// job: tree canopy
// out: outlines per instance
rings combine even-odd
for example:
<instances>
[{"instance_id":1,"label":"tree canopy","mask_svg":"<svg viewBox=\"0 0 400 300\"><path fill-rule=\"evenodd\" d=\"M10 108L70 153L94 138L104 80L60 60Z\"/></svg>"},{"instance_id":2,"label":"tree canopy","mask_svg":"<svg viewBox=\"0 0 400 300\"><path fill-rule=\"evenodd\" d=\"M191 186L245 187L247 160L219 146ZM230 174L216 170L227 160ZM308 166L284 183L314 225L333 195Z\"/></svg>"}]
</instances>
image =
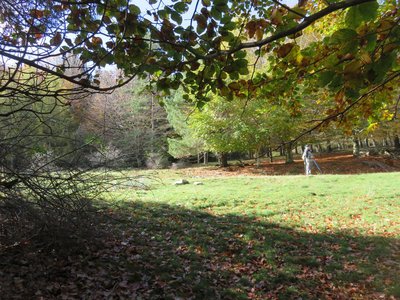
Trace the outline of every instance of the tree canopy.
<instances>
[{"instance_id":1,"label":"tree canopy","mask_svg":"<svg viewBox=\"0 0 400 300\"><path fill-rule=\"evenodd\" d=\"M30 0L5 0L0 3L0 52L2 63L0 91L2 97L16 97L21 94L32 97L53 96L64 103L90 91L107 92L137 77L149 78L163 95L182 86L187 100L194 101L200 108L216 94L228 99L235 97L252 98L260 95L265 98L282 98L282 104L290 107L294 113L300 112L302 98L299 93L315 94L319 98L318 88L326 88L331 96L320 100L335 99L329 109L316 121L324 122L342 117L351 109L359 105L369 114L373 105L362 105L373 95L379 94L375 110L394 102L393 90L400 74L399 65L400 30L398 8L395 0L379 2L371 0L319 1L301 0L292 8L277 0L199 0L163 1L149 0L149 9L143 12L137 1L127 0ZM112 84L100 84L98 68L114 65L123 72ZM60 87L52 86L51 78L61 78L70 83ZM265 67L259 69L260 61L265 61Z\"/></svg>"}]
</instances>

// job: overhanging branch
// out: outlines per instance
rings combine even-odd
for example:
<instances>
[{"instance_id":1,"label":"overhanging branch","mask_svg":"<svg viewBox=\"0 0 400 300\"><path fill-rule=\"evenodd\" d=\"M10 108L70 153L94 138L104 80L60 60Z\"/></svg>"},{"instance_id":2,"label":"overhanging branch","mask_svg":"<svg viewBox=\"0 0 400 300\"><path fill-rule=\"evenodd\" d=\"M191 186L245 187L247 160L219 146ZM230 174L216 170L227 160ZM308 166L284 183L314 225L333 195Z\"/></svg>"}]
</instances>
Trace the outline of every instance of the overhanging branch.
<instances>
[{"instance_id":1,"label":"overhanging branch","mask_svg":"<svg viewBox=\"0 0 400 300\"><path fill-rule=\"evenodd\" d=\"M398 72L388 77L385 81L378 85L374 87L362 95L344 109L321 120L314 126L301 134L294 139L288 142L292 143L297 141L306 135L309 134L328 122L334 120L340 116L343 116L350 111L353 107L357 105L364 100L370 95L372 94L393 80L399 77L400 77L400 72Z\"/></svg>"},{"instance_id":2,"label":"overhanging branch","mask_svg":"<svg viewBox=\"0 0 400 300\"><path fill-rule=\"evenodd\" d=\"M316 13L310 16L305 18L303 22L292 28L281 32L256 42L243 43L232 49L226 51L222 51L218 53L204 56L203 59L209 59L217 57L221 55L225 55L234 53L242 49L249 48L254 48L263 46L272 42L280 39L294 34L306 28L316 21L320 19L329 14L338 10L344 9L359 5L364 3L373 2L376 0L347 0L345 1L331 4L327 7Z\"/></svg>"}]
</instances>

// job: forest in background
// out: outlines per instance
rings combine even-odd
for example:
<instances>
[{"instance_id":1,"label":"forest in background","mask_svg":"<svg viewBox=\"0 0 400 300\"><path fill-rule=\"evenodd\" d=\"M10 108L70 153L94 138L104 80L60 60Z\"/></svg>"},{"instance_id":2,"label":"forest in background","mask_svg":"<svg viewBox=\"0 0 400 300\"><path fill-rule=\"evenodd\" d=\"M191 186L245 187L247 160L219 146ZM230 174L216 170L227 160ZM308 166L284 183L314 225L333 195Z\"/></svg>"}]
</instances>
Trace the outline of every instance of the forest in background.
<instances>
[{"instance_id":1,"label":"forest in background","mask_svg":"<svg viewBox=\"0 0 400 300\"><path fill-rule=\"evenodd\" d=\"M125 86L110 93L100 94L93 93L84 98L71 100L67 103L58 103L50 98L39 104L33 104L24 107L18 115L13 114L2 120L3 153L2 158L3 167L10 170L36 168L47 170L68 167L75 167L84 169L103 168L166 168L174 164L205 163L218 160L219 165L227 166L229 159L242 160L254 160L257 165L262 158L269 158L272 162L273 156L284 156L287 163L293 162L293 155L301 153L305 143L314 144L314 152L352 151L355 157L367 152L376 155L394 155L399 149L399 123L395 120L383 120L374 115L364 119L354 114L353 118L326 125L322 130L311 131L304 135L309 129L312 118L322 113L323 107L318 100L312 100L305 94L302 101L301 114L294 115L289 108L273 101L262 98L237 98L228 102L219 96L201 109L197 109L183 99L182 91L178 90L169 96L161 97L148 84L148 80L134 80ZM100 72L100 80L106 83L119 75L117 71L106 70ZM3 105L3 114L7 115L8 107Z\"/></svg>"}]
</instances>

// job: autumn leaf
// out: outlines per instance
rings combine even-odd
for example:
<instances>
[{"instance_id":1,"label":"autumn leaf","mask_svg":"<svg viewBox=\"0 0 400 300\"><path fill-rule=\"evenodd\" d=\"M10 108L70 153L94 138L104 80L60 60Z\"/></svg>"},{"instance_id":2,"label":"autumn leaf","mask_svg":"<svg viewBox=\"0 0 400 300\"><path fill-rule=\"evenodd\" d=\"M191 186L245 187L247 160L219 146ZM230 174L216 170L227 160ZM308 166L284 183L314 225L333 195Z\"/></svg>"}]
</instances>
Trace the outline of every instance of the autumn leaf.
<instances>
[{"instance_id":1,"label":"autumn leaf","mask_svg":"<svg viewBox=\"0 0 400 300\"><path fill-rule=\"evenodd\" d=\"M102 43L102 39L99 37L93 37L92 40L93 45L96 46L101 45Z\"/></svg>"},{"instance_id":2,"label":"autumn leaf","mask_svg":"<svg viewBox=\"0 0 400 300\"><path fill-rule=\"evenodd\" d=\"M290 52L294 46L294 43L288 43L281 46L276 50L278 57L283 58L287 56Z\"/></svg>"},{"instance_id":3,"label":"autumn leaf","mask_svg":"<svg viewBox=\"0 0 400 300\"><path fill-rule=\"evenodd\" d=\"M264 32L262 28L257 28L256 33L255 31L257 41L258 41L262 40Z\"/></svg>"},{"instance_id":4,"label":"autumn leaf","mask_svg":"<svg viewBox=\"0 0 400 300\"><path fill-rule=\"evenodd\" d=\"M253 20L247 23L245 28L246 28L249 38L253 38L256 31L256 22Z\"/></svg>"},{"instance_id":5,"label":"autumn leaf","mask_svg":"<svg viewBox=\"0 0 400 300\"><path fill-rule=\"evenodd\" d=\"M271 20L270 18L272 24L277 25L283 24L282 23L282 13L280 9L276 8L274 8L271 14Z\"/></svg>"},{"instance_id":6,"label":"autumn leaf","mask_svg":"<svg viewBox=\"0 0 400 300\"><path fill-rule=\"evenodd\" d=\"M43 10L33 9L30 14L33 18L39 19L43 18L44 14L44 11Z\"/></svg>"},{"instance_id":7,"label":"autumn leaf","mask_svg":"<svg viewBox=\"0 0 400 300\"><path fill-rule=\"evenodd\" d=\"M51 41L51 45L57 46L61 44L62 42L62 37L60 32L57 32L56 34Z\"/></svg>"},{"instance_id":8,"label":"autumn leaf","mask_svg":"<svg viewBox=\"0 0 400 300\"><path fill-rule=\"evenodd\" d=\"M344 74L346 75L350 75L357 74L362 66L362 63L360 61L356 60L354 60L346 65L344 69Z\"/></svg>"}]
</instances>

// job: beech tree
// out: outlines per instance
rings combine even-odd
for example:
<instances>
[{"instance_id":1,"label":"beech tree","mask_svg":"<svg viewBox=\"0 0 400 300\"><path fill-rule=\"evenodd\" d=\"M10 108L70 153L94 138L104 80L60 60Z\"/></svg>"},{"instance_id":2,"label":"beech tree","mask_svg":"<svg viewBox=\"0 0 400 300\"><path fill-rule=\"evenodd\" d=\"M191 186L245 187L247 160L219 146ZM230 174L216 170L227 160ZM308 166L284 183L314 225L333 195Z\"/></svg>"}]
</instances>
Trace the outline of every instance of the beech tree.
<instances>
[{"instance_id":1,"label":"beech tree","mask_svg":"<svg viewBox=\"0 0 400 300\"><path fill-rule=\"evenodd\" d=\"M51 95L60 100L83 93L89 89L96 91L109 91L134 77L151 75L156 87L165 93L182 85L187 93L187 98L193 97L199 106L212 98L211 92L230 98L234 94L244 96L260 92L273 95L286 93L289 101L293 101L291 96L293 84L300 81L314 86L315 82L336 92L337 106L329 115L333 118L341 115L376 91L389 87L398 77L399 26L396 0L391 0L380 3L374 0L318 1L301 1L292 8L276 0L252 0L242 1L230 0L174 1L170 3L154 0L147 1L151 8L142 12L136 1L120 0L51 1L45 0L18 1L5 0L0 3L1 21L0 53L3 63L1 86L2 95ZM35 72L27 74L34 77L52 75L66 80L74 85L50 91L47 85L29 83L16 75L25 64L35 68ZM96 69L107 65L115 65L127 79L117 78L113 85L100 87ZM303 48L298 45L298 36L326 25L334 29ZM271 66L271 72L256 74L257 59L267 56ZM81 66L71 65L69 61L70 53L80 58ZM254 51L256 59L252 62L247 55L248 51ZM190 9L194 10L187 22L183 21ZM71 75L66 71L71 68L78 70ZM249 74L251 79L242 80L241 76ZM19 82L18 87L12 87L12 82Z\"/></svg>"}]
</instances>

